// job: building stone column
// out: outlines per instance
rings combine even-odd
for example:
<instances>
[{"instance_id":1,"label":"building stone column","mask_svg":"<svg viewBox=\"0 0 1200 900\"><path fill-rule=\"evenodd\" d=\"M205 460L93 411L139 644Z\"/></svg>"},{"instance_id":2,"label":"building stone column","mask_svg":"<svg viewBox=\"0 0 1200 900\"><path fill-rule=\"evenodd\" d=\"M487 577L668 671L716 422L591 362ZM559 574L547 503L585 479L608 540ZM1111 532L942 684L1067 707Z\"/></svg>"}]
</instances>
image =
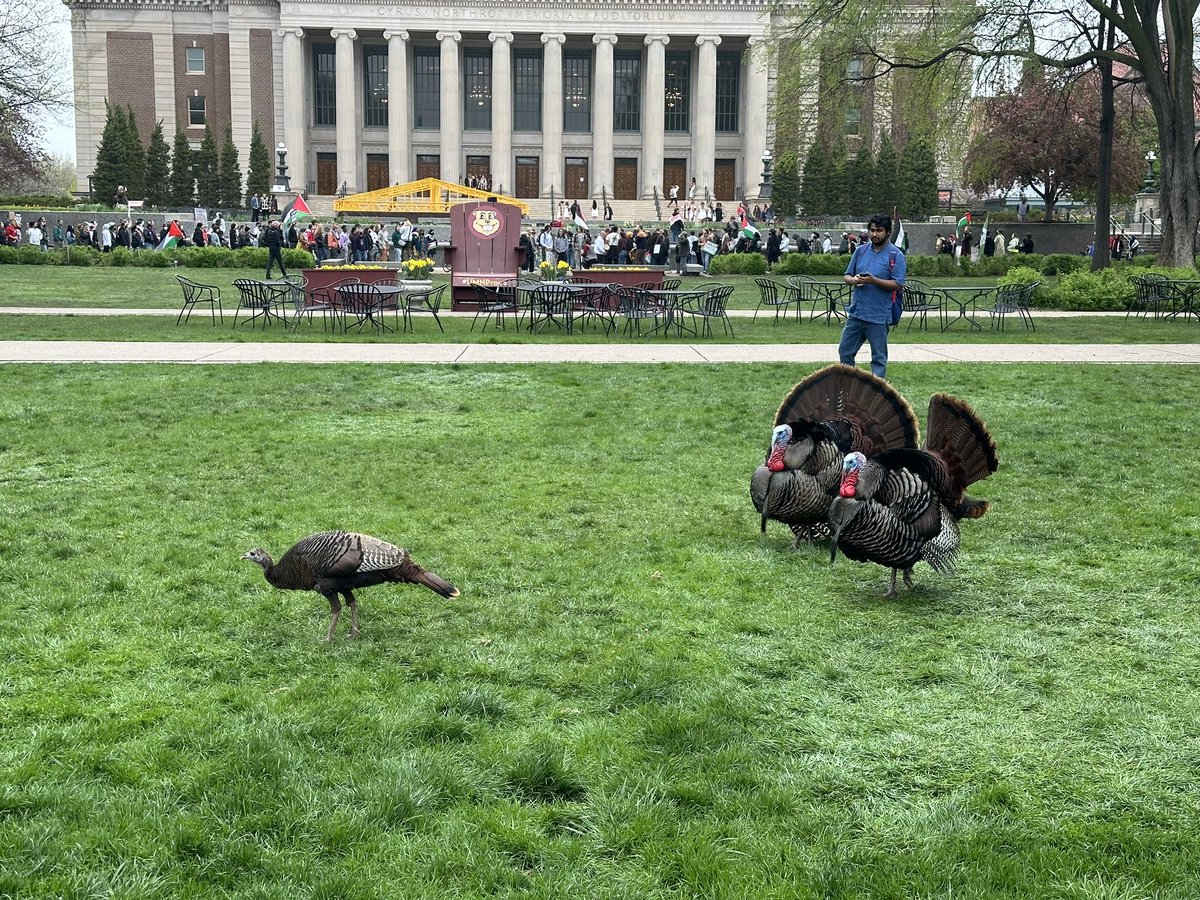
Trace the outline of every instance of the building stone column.
<instances>
[{"instance_id":1,"label":"building stone column","mask_svg":"<svg viewBox=\"0 0 1200 900\"><path fill-rule=\"evenodd\" d=\"M304 30L297 28L287 28L279 31L282 38L282 82L283 142L288 150L287 161L290 183L297 192L303 191L309 179L310 150L307 139L306 116L307 105L304 89L306 69L303 48ZM270 147L273 174L275 170L275 147Z\"/></svg>"},{"instance_id":2,"label":"building stone column","mask_svg":"<svg viewBox=\"0 0 1200 900\"><path fill-rule=\"evenodd\" d=\"M253 82L250 65L250 38L249 29L230 25L228 36L229 70L229 86L231 110L244 110L248 113L243 116L231 116L232 136L241 161L245 161L243 165L248 170L249 153L253 127L252 102L251 94ZM240 206L246 202L245 179L242 179ZM157 70L155 76L155 91L159 89ZM164 135L169 133L164 122ZM158 49L156 40L156 62L158 58ZM173 53L167 58L174 59ZM173 78L170 83L173 88Z\"/></svg>"},{"instance_id":3,"label":"building stone column","mask_svg":"<svg viewBox=\"0 0 1200 900\"><path fill-rule=\"evenodd\" d=\"M438 31L435 36L440 43L440 170L442 180L457 183L463 180L462 138L463 134L463 100L461 68L458 44L461 40L461 33Z\"/></svg>"},{"instance_id":4,"label":"building stone column","mask_svg":"<svg viewBox=\"0 0 1200 900\"><path fill-rule=\"evenodd\" d=\"M646 86L642 111L642 144L643 148L642 183L642 199L653 199L655 190L662 191L665 136L665 47L670 41L669 36L646 36L643 41L647 47L647 69L645 82Z\"/></svg>"},{"instance_id":5,"label":"building stone column","mask_svg":"<svg viewBox=\"0 0 1200 900\"><path fill-rule=\"evenodd\" d=\"M593 42L596 46L596 77L592 94L592 117L593 159L590 168L592 175L591 197L598 198L604 193L611 198L614 190L615 168L613 141L614 123L614 48L618 38L616 34L598 34L593 36Z\"/></svg>"},{"instance_id":6,"label":"building stone column","mask_svg":"<svg viewBox=\"0 0 1200 900\"><path fill-rule=\"evenodd\" d=\"M490 161L490 189L495 192L504 190L511 194L515 194L515 163L512 150L513 112L512 59L511 46L515 36L511 33L492 32L488 36L492 44L491 125L492 145Z\"/></svg>"},{"instance_id":7,"label":"building stone column","mask_svg":"<svg viewBox=\"0 0 1200 900\"><path fill-rule=\"evenodd\" d=\"M744 149L744 168L742 174L743 192L747 198L757 198L762 174L762 157L768 146L768 116L767 105L768 77L767 68L768 44L763 37L752 37L748 39L747 70L746 115Z\"/></svg>"},{"instance_id":8,"label":"building stone column","mask_svg":"<svg viewBox=\"0 0 1200 900\"><path fill-rule=\"evenodd\" d=\"M696 38L698 49L698 72L692 128L692 157L690 169L697 185L697 199L714 194L716 131L716 49L721 43L721 37L712 35L702 35Z\"/></svg>"},{"instance_id":9,"label":"building stone column","mask_svg":"<svg viewBox=\"0 0 1200 900\"><path fill-rule=\"evenodd\" d=\"M541 34L541 40L544 45L543 68L542 129L543 151L541 171L543 196L548 196L552 186L556 197L563 198L564 187L562 142L563 124L563 61L562 52L566 34Z\"/></svg>"},{"instance_id":10,"label":"building stone column","mask_svg":"<svg viewBox=\"0 0 1200 900\"><path fill-rule=\"evenodd\" d=\"M152 35L154 57L153 64L153 80L155 112L162 121L164 137L170 145L176 129L176 105L174 68L175 52L173 44L173 34L168 30L164 32L155 31ZM246 129L247 142L245 152L239 159L248 159L249 124ZM233 41L231 37L230 57L234 55ZM245 109L249 109L249 96L247 92ZM241 109L231 97L234 109ZM235 123L235 140L238 136L238 130ZM242 32L245 36L248 43L248 32ZM239 153L243 152L239 142Z\"/></svg>"},{"instance_id":11,"label":"building stone column","mask_svg":"<svg viewBox=\"0 0 1200 900\"><path fill-rule=\"evenodd\" d=\"M353 194L360 191L358 162L360 126L358 121L355 88L354 43L358 34L352 29L334 29L329 33L335 40L336 139L338 182L338 192L344 186L348 193Z\"/></svg>"},{"instance_id":12,"label":"building stone column","mask_svg":"<svg viewBox=\"0 0 1200 900\"><path fill-rule=\"evenodd\" d=\"M389 180L392 185L406 183L411 180L410 106L409 95L407 31L384 30L383 36L388 43L388 138Z\"/></svg>"}]
</instances>

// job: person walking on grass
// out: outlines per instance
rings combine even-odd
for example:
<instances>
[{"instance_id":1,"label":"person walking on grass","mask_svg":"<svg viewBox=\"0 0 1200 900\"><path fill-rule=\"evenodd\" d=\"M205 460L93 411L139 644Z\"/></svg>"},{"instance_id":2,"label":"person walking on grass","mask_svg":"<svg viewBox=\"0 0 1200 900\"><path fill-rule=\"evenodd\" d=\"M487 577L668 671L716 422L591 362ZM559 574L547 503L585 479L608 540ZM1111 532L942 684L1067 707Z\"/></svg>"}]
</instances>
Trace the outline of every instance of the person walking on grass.
<instances>
[{"instance_id":1,"label":"person walking on grass","mask_svg":"<svg viewBox=\"0 0 1200 900\"><path fill-rule=\"evenodd\" d=\"M840 363L853 366L857 354L864 342L869 342L871 349L871 370L877 376L885 379L888 359L888 329L892 321L893 294L903 290L906 272L906 263L904 253L890 241L892 218L885 214L876 214L868 222L868 242L861 245L852 256L844 277L845 283L853 288L852 297L838 348Z\"/></svg>"},{"instance_id":2,"label":"person walking on grass","mask_svg":"<svg viewBox=\"0 0 1200 900\"><path fill-rule=\"evenodd\" d=\"M265 279L270 281L274 263L278 262L282 277L287 275L281 252L284 240L282 230L278 220L272 220L261 237L261 244L268 249L268 258Z\"/></svg>"}]
</instances>

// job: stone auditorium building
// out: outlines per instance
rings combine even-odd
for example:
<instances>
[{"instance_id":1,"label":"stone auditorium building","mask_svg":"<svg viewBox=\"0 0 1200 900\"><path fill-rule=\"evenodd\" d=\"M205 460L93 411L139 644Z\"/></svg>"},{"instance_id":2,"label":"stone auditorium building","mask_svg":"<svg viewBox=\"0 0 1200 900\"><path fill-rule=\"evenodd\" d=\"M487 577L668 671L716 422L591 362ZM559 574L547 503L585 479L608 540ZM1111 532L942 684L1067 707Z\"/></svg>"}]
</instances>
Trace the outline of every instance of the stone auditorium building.
<instances>
[{"instance_id":1,"label":"stone auditorium building","mask_svg":"<svg viewBox=\"0 0 1200 900\"><path fill-rule=\"evenodd\" d=\"M769 0L474 0L470 3L327 0L66 0L72 14L78 168L81 184L92 171L105 117L105 100L133 108L144 139L160 120L168 140L180 127L197 148L208 124L221 139L229 123L245 170L254 123L270 148L283 143L293 187L319 196L361 192L432 176L455 182L486 174L490 189L528 198L646 200L677 185L683 202L694 179L694 198L756 197L765 153L775 152L768 109L774 83L762 51L771 25Z\"/></svg>"}]
</instances>

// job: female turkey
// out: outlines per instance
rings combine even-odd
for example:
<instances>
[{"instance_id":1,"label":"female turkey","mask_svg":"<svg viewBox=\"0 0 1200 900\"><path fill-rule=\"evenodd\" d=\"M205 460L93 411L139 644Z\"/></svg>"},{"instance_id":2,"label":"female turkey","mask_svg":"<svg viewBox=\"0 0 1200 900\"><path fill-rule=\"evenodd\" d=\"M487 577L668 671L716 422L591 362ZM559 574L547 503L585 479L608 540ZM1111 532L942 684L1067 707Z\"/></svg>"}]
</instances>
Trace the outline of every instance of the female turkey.
<instances>
[{"instance_id":1,"label":"female turkey","mask_svg":"<svg viewBox=\"0 0 1200 900\"><path fill-rule=\"evenodd\" d=\"M445 598L459 597L460 591L444 579L413 562L407 550L367 535L341 531L328 531L306 537L290 548L276 565L265 550L256 547L241 556L263 567L266 580L277 589L316 590L329 600L333 617L325 637L326 642L332 640L341 612L340 593L351 611L351 639L359 635L356 600L352 590L388 582L422 584Z\"/></svg>"},{"instance_id":2,"label":"female turkey","mask_svg":"<svg viewBox=\"0 0 1200 900\"><path fill-rule=\"evenodd\" d=\"M872 561L892 568L887 597L896 597L896 573L902 570L906 587L912 588L912 567L923 560L942 573L952 572L959 547L959 519L983 517L990 504L965 495L968 486L989 476L999 468L996 446L985 424L967 403L941 392L930 399L925 449L891 449L868 459L861 451L845 455L839 495L829 508L829 522L832 533L831 563L840 548L845 556L858 561Z\"/></svg>"},{"instance_id":3,"label":"female turkey","mask_svg":"<svg viewBox=\"0 0 1200 900\"><path fill-rule=\"evenodd\" d=\"M751 498L761 517L761 528L765 532L768 518L782 522L793 530L796 545L828 535L828 509L838 490L845 453L857 450L871 456L893 448L919 446L919 424L910 406L890 384L864 370L838 364L821 369L795 385L779 407L766 460L753 474L750 488Z\"/></svg>"}]
</instances>

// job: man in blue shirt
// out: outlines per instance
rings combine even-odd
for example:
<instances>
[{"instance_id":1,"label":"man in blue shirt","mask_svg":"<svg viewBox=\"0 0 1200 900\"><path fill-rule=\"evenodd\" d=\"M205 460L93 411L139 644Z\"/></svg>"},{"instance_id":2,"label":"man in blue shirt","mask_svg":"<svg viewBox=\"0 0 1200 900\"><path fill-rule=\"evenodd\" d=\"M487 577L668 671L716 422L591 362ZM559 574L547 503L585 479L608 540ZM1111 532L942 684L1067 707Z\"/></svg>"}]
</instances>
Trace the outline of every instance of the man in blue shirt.
<instances>
[{"instance_id":1,"label":"man in blue shirt","mask_svg":"<svg viewBox=\"0 0 1200 900\"><path fill-rule=\"evenodd\" d=\"M885 378L888 356L887 336L892 314L893 294L903 290L906 269L904 253L889 240L892 224L891 216L877 214L868 221L869 243L860 246L852 256L844 278L845 283L854 288L839 346L840 363L854 365L856 355L865 341L871 345L871 367L874 375Z\"/></svg>"}]
</instances>

